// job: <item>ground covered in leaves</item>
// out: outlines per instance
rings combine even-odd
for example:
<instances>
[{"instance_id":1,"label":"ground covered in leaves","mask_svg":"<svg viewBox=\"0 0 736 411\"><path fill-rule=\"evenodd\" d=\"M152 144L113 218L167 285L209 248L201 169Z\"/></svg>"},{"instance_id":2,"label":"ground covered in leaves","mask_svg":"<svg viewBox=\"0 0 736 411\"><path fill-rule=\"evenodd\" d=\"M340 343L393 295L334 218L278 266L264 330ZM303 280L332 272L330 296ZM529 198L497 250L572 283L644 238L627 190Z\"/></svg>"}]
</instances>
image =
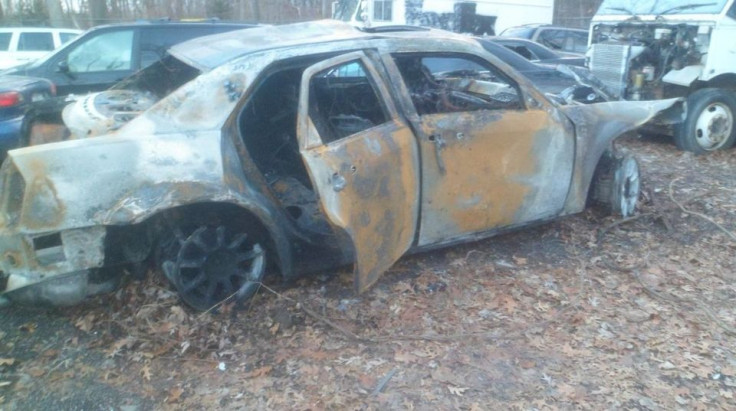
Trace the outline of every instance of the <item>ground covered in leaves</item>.
<instances>
[{"instance_id":1,"label":"ground covered in leaves","mask_svg":"<svg viewBox=\"0 0 736 411\"><path fill-rule=\"evenodd\" d=\"M161 276L153 275L143 282L130 282L117 292L67 310L45 311L11 308L0 311L0 409L100 409L137 410L158 408L361 409L486 409L493 404L505 409L733 409L736 405L736 217L736 151L698 157L678 151L668 141L629 139L620 144L637 155L643 170L643 189L638 216L624 221L591 211L517 233L404 258L365 295L353 296L348 270L315 276L288 287L272 280L242 312L225 305L215 313L196 314L182 305Z\"/></svg>"}]
</instances>

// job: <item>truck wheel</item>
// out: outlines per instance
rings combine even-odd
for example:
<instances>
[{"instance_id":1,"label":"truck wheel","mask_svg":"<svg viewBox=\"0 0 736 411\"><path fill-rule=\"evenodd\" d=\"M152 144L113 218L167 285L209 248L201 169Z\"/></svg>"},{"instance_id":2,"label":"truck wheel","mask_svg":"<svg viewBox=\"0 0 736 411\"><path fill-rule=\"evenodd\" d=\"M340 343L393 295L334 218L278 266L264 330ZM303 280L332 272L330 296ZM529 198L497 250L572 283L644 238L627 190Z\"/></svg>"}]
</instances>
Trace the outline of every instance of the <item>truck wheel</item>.
<instances>
[{"instance_id":1,"label":"truck wheel","mask_svg":"<svg viewBox=\"0 0 736 411\"><path fill-rule=\"evenodd\" d=\"M736 113L736 96L731 92L726 90L713 88L707 88L696 91L687 98L687 118L675 131L675 141L678 148L698 154L730 148L736 139L736 127L734 127L734 117Z\"/></svg>"},{"instance_id":2,"label":"truck wheel","mask_svg":"<svg viewBox=\"0 0 736 411\"><path fill-rule=\"evenodd\" d=\"M631 216L635 212L640 190L640 176L638 163L632 155L615 156L610 153L605 153L600 160L594 176L592 191L592 200L610 213L626 217Z\"/></svg>"},{"instance_id":3,"label":"truck wheel","mask_svg":"<svg viewBox=\"0 0 736 411\"><path fill-rule=\"evenodd\" d=\"M177 289L183 301L195 309L203 311L211 308L221 302L230 298L240 301L248 299L255 294L264 275L266 263L266 253L260 243L248 237L246 233L228 229L223 226L214 227L202 225L181 242L178 251L173 258L165 260L162 265L164 273Z\"/></svg>"}]
</instances>

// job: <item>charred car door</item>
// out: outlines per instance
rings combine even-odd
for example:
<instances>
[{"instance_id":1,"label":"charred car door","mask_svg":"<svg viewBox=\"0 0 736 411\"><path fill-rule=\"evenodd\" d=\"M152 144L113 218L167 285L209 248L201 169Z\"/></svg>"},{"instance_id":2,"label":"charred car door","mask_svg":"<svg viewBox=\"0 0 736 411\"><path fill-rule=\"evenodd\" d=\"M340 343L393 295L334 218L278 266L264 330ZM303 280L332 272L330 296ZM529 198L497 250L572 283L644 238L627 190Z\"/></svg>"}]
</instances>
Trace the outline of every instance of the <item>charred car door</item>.
<instances>
[{"instance_id":1,"label":"charred car door","mask_svg":"<svg viewBox=\"0 0 736 411\"><path fill-rule=\"evenodd\" d=\"M302 157L324 212L331 223L347 234L352 242L355 262L355 286L358 292L362 292L375 282L412 244L415 237L419 200L419 158L415 136L404 120L400 118L386 86L371 60L362 52L354 52L315 64L307 69L302 76L298 122L298 138Z\"/></svg>"},{"instance_id":2,"label":"charred car door","mask_svg":"<svg viewBox=\"0 0 736 411\"><path fill-rule=\"evenodd\" d=\"M571 123L550 106L526 108L522 91L513 80L487 61L475 55L455 53L395 53L390 56L403 79L411 101L404 101L409 118L417 130L422 161L422 197L418 246L442 243L554 216L562 211L569 189L573 166L575 143Z\"/></svg>"}]
</instances>

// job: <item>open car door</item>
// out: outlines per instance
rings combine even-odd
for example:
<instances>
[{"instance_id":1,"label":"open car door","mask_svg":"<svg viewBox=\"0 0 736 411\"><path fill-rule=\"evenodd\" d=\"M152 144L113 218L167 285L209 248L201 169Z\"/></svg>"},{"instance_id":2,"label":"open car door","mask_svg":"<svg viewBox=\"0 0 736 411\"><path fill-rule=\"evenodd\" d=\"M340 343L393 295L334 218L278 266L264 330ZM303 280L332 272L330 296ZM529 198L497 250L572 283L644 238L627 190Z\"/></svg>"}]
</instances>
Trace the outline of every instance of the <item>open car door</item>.
<instances>
[{"instance_id":1,"label":"open car door","mask_svg":"<svg viewBox=\"0 0 736 411\"><path fill-rule=\"evenodd\" d=\"M413 242L417 225L419 197L419 161L417 143L412 131L398 113L385 83L381 78L371 60L362 52L354 52L318 63L306 69L302 76L298 120L298 137L301 154L324 213L332 224L347 233L353 245L355 262L355 287L358 292L363 292L378 280L381 275L406 252Z\"/></svg>"}]
</instances>

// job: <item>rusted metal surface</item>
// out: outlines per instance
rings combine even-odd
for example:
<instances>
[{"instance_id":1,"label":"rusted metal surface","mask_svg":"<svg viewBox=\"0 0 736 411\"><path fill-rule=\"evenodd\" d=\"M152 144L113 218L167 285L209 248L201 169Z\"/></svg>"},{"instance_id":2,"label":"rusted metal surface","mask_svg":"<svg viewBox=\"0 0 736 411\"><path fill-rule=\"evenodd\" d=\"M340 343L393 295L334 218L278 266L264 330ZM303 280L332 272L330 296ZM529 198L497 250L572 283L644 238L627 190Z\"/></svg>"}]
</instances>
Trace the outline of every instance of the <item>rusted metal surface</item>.
<instances>
[{"instance_id":1,"label":"rusted metal surface","mask_svg":"<svg viewBox=\"0 0 736 411\"><path fill-rule=\"evenodd\" d=\"M582 210L596 163L613 139L673 105L675 101L606 103L561 108L549 101L520 76L469 39L435 32L368 34L338 23L315 22L292 26L260 28L177 45L173 53L206 72L172 93L123 126L118 123L98 129L96 123L77 128L77 139L90 130L103 135L11 151L0 175L0 267L9 285L1 292L22 292L32 299L31 285L47 284L44 292L53 294L52 277L66 290L60 300L67 302L88 292L86 276L105 262L106 237L122 227L146 223L161 213L193 204L226 204L247 212L269 238L263 243L286 278L313 264L293 260L321 248L344 257L324 259L338 263L356 261L356 288L363 292L406 251L485 236L495 232ZM518 91L520 108L418 115L393 58L396 53L416 52L465 53L499 68ZM309 75L339 62L361 61L388 119L325 144L310 116ZM296 68L305 72L304 79L286 77L300 93L288 109L297 124L287 132L286 148L304 161L293 168L293 157L285 156L281 164L264 157L284 155L267 132L283 119L268 119L254 136L244 129L246 110L271 72ZM477 94L492 93L492 83L460 80L455 86ZM298 190L293 197L283 193L288 189Z\"/></svg>"},{"instance_id":2,"label":"rusted metal surface","mask_svg":"<svg viewBox=\"0 0 736 411\"><path fill-rule=\"evenodd\" d=\"M419 246L451 240L455 237L551 216L562 209L572 172L573 136L566 133L564 129L550 120L548 114L541 110L520 111L456 113L422 116L421 125L427 138L420 142L423 160L422 211ZM438 150L437 139L443 139L442 147Z\"/></svg>"},{"instance_id":3,"label":"rusted metal surface","mask_svg":"<svg viewBox=\"0 0 736 411\"><path fill-rule=\"evenodd\" d=\"M370 68L370 64L362 53L354 53L315 65L306 70L303 76L298 136L302 147L302 155L314 186L319 195L323 210L331 222L347 232L355 247L355 289L361 293L376 282L380 276L384 272L409 249L414 238L419 202L419 159L416 142L412 131L400 122L396 109L391 104L386 108L393 121L357 134L325 145L309 117L310 81L313 75L326 68L358 58L366 64L371 77L378 80L378 74ZM379 87L379 92L386 102L389 92L385 87Z\"/></svg>"},{"instance_id":4,"label":"rusted metal surface","mask_svg":"<svg viewBox=\"0 0 736 411\"><path fill-rule=\"evenodd\" d=\"M386 270L408 250L413 239L418 207L418 157L412 133L407 127L397 128L394 123L365 132L367 138L346 139L305 152L304 158L320 196L325 212L332 223L346 230L356 247L355 266L355 287L358 292L363 292L374 283L379 277Z\"/></svg>"}]
</instances>

